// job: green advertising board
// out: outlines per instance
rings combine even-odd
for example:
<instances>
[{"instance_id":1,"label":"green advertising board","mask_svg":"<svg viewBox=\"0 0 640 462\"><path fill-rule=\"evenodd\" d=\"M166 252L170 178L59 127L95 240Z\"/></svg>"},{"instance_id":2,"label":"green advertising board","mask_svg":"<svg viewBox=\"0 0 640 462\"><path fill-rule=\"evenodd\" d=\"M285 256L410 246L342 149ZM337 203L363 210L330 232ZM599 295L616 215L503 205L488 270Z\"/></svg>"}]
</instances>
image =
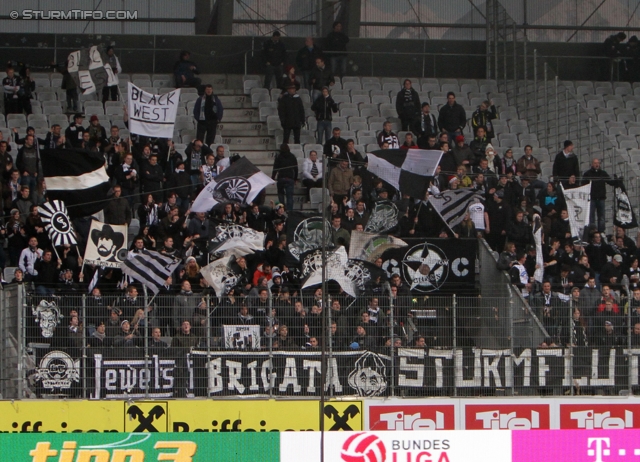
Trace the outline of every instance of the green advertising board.
<instances>
[{"instance_id":1,"label":"green advertising board","mask_svg":"<svg viewBox=\"0 0 640 462\"><path fill-rule=\"evenodd\" d=\"M256 462L278 462L280 433L247 433L231 432L229 433L127 433L34 433L0 434L0 448L1 460L15 462L144 462L157 461L180 462Z\"/></svg>"}]
</instances>

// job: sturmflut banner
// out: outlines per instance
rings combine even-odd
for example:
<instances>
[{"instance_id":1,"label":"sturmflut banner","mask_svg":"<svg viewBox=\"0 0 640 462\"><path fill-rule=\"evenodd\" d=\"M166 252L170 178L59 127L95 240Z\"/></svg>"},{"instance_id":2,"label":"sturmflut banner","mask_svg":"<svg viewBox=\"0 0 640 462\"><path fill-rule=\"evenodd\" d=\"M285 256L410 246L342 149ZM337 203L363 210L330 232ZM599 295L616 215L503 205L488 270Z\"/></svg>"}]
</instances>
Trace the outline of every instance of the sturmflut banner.
<instances>
[{"instance_id":1,"label":"sturmflut banner","mask_svg":"<svg viewBox=\"0 0 640 462\"><path fill-rule=\"evenodd\" d=\"M134 85L128 81L128 106L129 128L130 132L141 135L153 137L168 138L173 138L173 134L176 116L180 98L180 89L158 95L149 93Z\"/></svg>"}]
</instances>

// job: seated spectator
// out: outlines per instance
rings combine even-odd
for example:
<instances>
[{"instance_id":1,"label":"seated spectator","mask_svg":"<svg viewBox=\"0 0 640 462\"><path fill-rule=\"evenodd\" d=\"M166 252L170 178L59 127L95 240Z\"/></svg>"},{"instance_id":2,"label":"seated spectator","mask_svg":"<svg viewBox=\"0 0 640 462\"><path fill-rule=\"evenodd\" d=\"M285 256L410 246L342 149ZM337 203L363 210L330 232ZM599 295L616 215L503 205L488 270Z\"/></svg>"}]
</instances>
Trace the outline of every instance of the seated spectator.
<instances>
[{"instance_id":1,"label":"seated spectator","mask_svg":"<svg viewBox=\"0 0 640 462\"><path fill-rule=\"evenodd\" d=\"M189 87L197 88L200 95L201 93L200 85L201 83L201 79L195 76L200 73L196 64L190 60L190 52L185 50L180 53L180 58L174 65L173 73L174 73L176 88Z\"/></svg>"},{"instance_id":2,"label":"seated spectator","mask_svg":"<svg viewBox=\"0 0 640 462\"><path fill-rule=\"evenodd\" d=\"M468 173L471 171L471 167L475 161L475 157L472 151L469 146L465 143L465 139L463 135L457 135L455 138L455 144L452 150L453 155L455 159L457 165L464 165Z\"/></svg>"},{"instance_id":3,"label":"seated spectator","mask_svg":"<svg viewBox=\"0 0 640 462\"><path fill-rule=\"evenodd\" d=\"M400 149L404 150L413 149L418 149L418 146L414 140L413 133L409 132L405 134L405 139L404 143L400 146Z\"/></svg>"}]
</instances>

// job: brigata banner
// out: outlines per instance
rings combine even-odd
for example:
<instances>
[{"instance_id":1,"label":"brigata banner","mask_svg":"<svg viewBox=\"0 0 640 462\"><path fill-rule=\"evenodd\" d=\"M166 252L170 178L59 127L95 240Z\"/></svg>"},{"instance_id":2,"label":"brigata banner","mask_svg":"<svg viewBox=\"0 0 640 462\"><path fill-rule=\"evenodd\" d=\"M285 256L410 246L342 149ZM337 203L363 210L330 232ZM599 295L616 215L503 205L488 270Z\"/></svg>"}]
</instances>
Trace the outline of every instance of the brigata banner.
<instances>
[{"instance_id":1,"label":"brigata banner","mask_svg":"<svg viewBox=\"0 0 640 462\"><path fill-rule=\"evenodd\" d=\"M214 460L218 462L279 462L279 433L217 433L213 435L202 433L114 433L64 434L37 433L36 434L0 435L0 453L3 459L15 462L145 462L149 461L206 462Z\"/></svg>"},{"instance_id":2,"label":"brigata banner","mask_svg":"<svg viewBox=\"0 0 640 462\"><path fill-rule=\"evenodd\" d=\"M511 462L511 445L512 431L475 432L451 431L383 432L326 432L322 441L320 432L281 433L280 450L280 462L321 462L321 460L335 462L446 462L471 461ZM324 443L324 459L321 458L320 444Z\"/></svg>"},{"instance_id":3,"label":"brigata banner","mask_svg":"<svg viewBox=\"0 0 640 462\"><path fill-rule=\"evenodd\" d=\"M106 352L110 355L95 354L84 370L80 369L78 359L81 352L73 349L37 349L31 379L39 386L35 391L40 396L48 395L82 397L82 386L85 382L92 398L168 398L185 396L319 396L321 392L322 357L319 351L192 351L188 355L169 349L153 350L149 358L143 358L144 348L121 348ZM474 389L489 392L501 388L559 390L574 386L597 391L606 389L615 394L622 389L638 385L640 349L608 348L575 348L571 351L562 348L481 349L473 348L437 349L397 348L393 385L407 397L442 395L454 396L454 389ZM392 382L390 356L380 351L334 351L331 358L327 358L326 390L331 388L334 396L376 397L389 395Z\"/></svg>"}]
</instances>

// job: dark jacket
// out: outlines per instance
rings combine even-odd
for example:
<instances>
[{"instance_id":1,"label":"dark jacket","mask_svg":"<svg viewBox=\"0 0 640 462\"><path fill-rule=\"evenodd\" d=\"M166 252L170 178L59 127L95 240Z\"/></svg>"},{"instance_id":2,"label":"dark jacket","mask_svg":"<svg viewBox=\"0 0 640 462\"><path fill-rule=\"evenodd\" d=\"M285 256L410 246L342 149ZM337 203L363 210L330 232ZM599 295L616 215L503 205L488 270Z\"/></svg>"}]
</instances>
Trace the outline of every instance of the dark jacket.
<instances>
[{"instance_id":1,"label":"dark jacket","mask_svg":"<svg viewBox=\"0 0 640 462\"><path fill-rule=\"evenodd\" d=\"M334 101L330 95L325 98L322 94L314 102L311 108L314 112L316 116L316 120L321 121L332 121L332 113L338 113L338 105Z\"/></svg>"},{"instance_id":2,"label":"dark jacket","mask_svg":"<svg viewBox=\"0 0 640 462\"><path fill-rule=\"evenodd\" d=\"M204 95L196 100L193 111L193 115L196 121L202 120L200 118L201 112L201 108L203 101L207 101L209 103L205 103L204 116L206 121L213 120L221 121L223 117L223 111L224 109L221 102L218 97L214 94L210 95L211 96Z\"/></svg>"},{"instance_id":3,"label":"dark jacket","mask_svg":"<svg viewBox=\"0 0 640 462\"><path fill-rule=\"evenodd\" d=\"M119 225L126 224L130 224L132 218L131 213L131 209L128 200L122 197L117 198L111 198L104 210L104 217L107 224Z\"/></svg>"},{"instance_id":4,"label":"dark jacket","mask_svg":"<svg viewBox=\"0 0 640 462\"><path fill-rule=\"evenodd\" d=\"M40 170L40 160L37 148L35 144L30 149L25 146L19 148L16 160L16 166L22 176L26 172L32 176Z\"/></svg>"},{"instance_id":5,"label":"dark jacket","mask_svg":"<svg viewBox=\"0 0 640 462\"><path fill-rule=\"evenodd\" d=\"M591 188L590 195L592 200L606 200L606 183L612 186L615 184L607 172L602 169L595 170L591 168L583 174L582 184L584 185L591 181Z\"/></svg>"},{"instance_id":6,"label":"dark jacket","mask_svg":"<svg viewBox=\"0 0 640 462\"><path fill-rule=\"evenodd\" d=\"M418 117L421 111L421 105L420 98L416 90L412 88L408 90L404 88L398 92L396 100L396 110L400 119L413 119Z\"/></svg>"},{"instance_id":7,"label":"dark jacket","mask_svg":"<svg viewBox=\"0 0 640 462\"><path fill-rule=\"evenodd\" d=\"M463 107L456 102L453 106L447 104L441 107L439 113L438 124L441 129L451 132L460 131L466 126L466 113Z\"/></svg>"},{"instance_id":8,"label":"dark jacket","mask_svg":"<svg viewBox=\"0 0 640 462\"><path fill-rule=\"evenodd\" d=\"M335 79L329 67L325 65L326 66L322 69L316 66L313 68L311 76L311 81L313 85L313 89L317 90L321 90L325 86L330 86L331 84L335 84Z\"/></svg>"},{"instance_id":9,"label":"dark jacket","mask_svg":"<svg viewBox=\"0 0 640 462\"><path fill-rule=\"evenodd\" d=\"M330 57L335 56L346 56L346 46L350 39L347 35L342 32L337 32L331 31L327 36L324 41L324 47L325 51L330 51Z\"/></svg>"},{"instance_id":10,"label":"dark jacket","mask_svg":"<svg viewBox=\"0 0 640 462\"><path fill-rule=\"evenodd\" d=\"M571 175L575 175L576 179L580 177L579 163L576 155L572 152L569 156L565 156L563 151L560 151L556 156L553 165L553 169L552 173L555 180L562 180L566 181Z\"/></svg>"},{"instance_id":11,"label":"dark jacket","mask_svg":"<svg viewBox=\"0 0 640 462\"><path fill-rule=\"evenodd\" d=\"M486 128L486 137L490 140L494 137L494 133L491 121L497 118L497 111L494 105L493 105L485 111L481 111L479 106L474 112L471 119L472 127L475 134L475 130L479 127L482 126Z\"/></svg>"},{"instance_id":12,"label":"dark jacket","mask_svg":"<svg viewBox=\"0 0 640 462\"><path fill-rule=\"evenodd\" d=\"M286 48L282 42L282 41L275 42L270 38L264 42L263 47L263 57L265 64L268 63L271 65L276 66L282 65L286 62L287 56Z\"/></svg>"},{"instance_id":13,"label":"dark jacket","mask_svg":"<svg viewBox=\"0 0 640 462\"><path fill-rule=\"evenodd\" d=\"M65 133L66 143L71 146L77 148L82 146L83 138L83 133L87 130L83 126L74 124L76 123L72 123L66 128Z\"/></svg>"},{"instance_id":14,"label":"dark jacket","mask_svg":"<svg viewBox=\"0 0 640 462\"><path fill-rule=\"evenodd\" d=\"M278 113L282 127L290 129L293 128L298 128L304 125L306 120L304 108L302 100L298 94L291 95L287 93L281 97L278 103Z\"/></svg>"},{"instance_id":15,"label":"dark jacket","mask_svg":"<svg viewBox=\"0 0 640 462\"><path fill-rule=\"evenodd\" d=\"M186 159L185 162L185 170L191 175L197 175L200 173L199 168L191 168L196 165L192 165L192 157L199 155L200 157L200 165L204 165L206 156L213 152L210 148L203 144L201 148L199 153L193 151L193 143L190 143L185 150Z\"/></svg>"},{"instance_id":16,"label":"dark jacket","mask_svg":"<svg viewBox=\"0 0 640 462\"><path fill-rule=\"evenodd\" d=\"M274 161L272 176L272 179L288 179L297 180L298 176L298 167L297 158L289 151L281 151L276 157Z\"/></svg>"},{"instance_id":17,"label":"dark jacket","mask_svg":"<svg viewBox=\"0 0 640 462\"><path fill-rule=\"evenodd\" d=\"M296 58L296 65L299 70L308 72L312 70L316 65L315 60L318 58L323 56L322 51L318 46L314 45L314 46L311 50L306 46L302 47L298 52Z\"/></svg>"},{"instance_id":18,"label":"dark jacket","mask_svg":"<svg viewBox=\"0 0 640 462\"><path fill-rule=\"evenodd\" d=\"M432 114L425 115L424 113L420 113L415 120L411 129L414 134L419 137L418 142L419 147L426 149L425 147L426 145L428 136L433 134L437 135L439 131L436 117ZM421 140L424 144L424 146L421 145ZM431 122L428 122L430 118Z\"/></svg>"}]
</instances>

